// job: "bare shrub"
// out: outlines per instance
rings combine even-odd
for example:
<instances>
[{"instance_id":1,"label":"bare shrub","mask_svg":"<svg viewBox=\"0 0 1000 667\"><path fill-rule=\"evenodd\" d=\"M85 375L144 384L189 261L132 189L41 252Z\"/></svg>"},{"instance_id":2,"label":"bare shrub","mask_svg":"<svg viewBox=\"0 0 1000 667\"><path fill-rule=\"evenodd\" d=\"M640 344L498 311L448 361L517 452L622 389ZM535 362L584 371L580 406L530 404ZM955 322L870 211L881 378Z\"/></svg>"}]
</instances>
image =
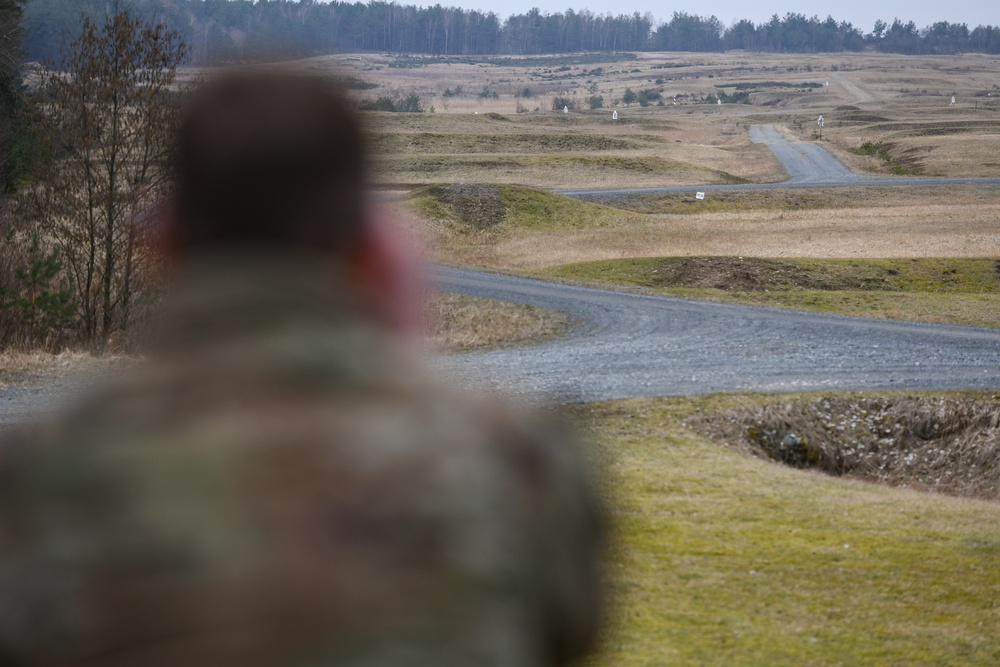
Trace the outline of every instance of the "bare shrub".
<instances>
[{"instance_id":1,"label":"bare shrub","mask_svg":"<svg viewBox=\"0 0 1000 667\"><path fill-rule=\"evenodd\" d=\"M146 270L153 261L146 238L154 226L155 212L168 184L166 164L168 146L179 109L175 86L176 69L188 51L178 35L159 24L146 22L127 7L116 3L113 12L100 21L84 16L78 36L69 44L61 71L43 72L37 108L44 110L39 133L53 159L37 181L22 192L20 205L34 232L57 249L67 283L73 289L77 335L83 342L104 348L108 340L128 330L139 314L145 296Z\"/></svg>"},{"instance_id":2,"label":"bare shrub","mask_svg":"<svg viewBox=\"0 0 1000 667\"><path fill-rule=\"evenodd\" d=\"M555 111L563 111L564 109L575 110L577 107L577 102L573 98L557 96L552 99L552 109Z\"/></svg>"}]
</instances>

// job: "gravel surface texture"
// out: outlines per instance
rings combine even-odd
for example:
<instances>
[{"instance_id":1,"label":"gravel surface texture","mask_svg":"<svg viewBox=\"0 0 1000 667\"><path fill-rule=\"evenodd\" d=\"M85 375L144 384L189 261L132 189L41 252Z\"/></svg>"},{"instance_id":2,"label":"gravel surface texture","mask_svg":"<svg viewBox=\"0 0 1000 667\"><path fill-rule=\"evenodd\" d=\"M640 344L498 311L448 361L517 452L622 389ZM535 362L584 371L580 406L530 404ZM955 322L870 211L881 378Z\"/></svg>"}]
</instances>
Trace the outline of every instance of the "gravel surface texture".
<instances>
[{"instance_id":1,"label":"gravel surface texture","mask_svg":"<svg viewBox=\"0 0 1000 667\"><path fill-rule=\"evenodd\" d=\"M31 420L44 419L45 415L55 411L75 396L90 389L101 379L92 375L80 376L39 379L0 388L0 434L11 426Z\"/></svg>"},{"instance_id":2,"label":"gravel surface texture","mask_svg":"<svg viewBox=\"0 0 1000 667\"><path fill-rule=\"evenodd\" d=\"M537 345L448 356L441 364L461 379L518 394L569 402L635 397L745 391L780 392L816 390L1000 389L1000 330L857 318L765 308L703 302L546 282L452 267L434 267L433 278L439 287L471 295L513 301L567 312L575 322L569 336Z\"/></svg>"}]
</instances>

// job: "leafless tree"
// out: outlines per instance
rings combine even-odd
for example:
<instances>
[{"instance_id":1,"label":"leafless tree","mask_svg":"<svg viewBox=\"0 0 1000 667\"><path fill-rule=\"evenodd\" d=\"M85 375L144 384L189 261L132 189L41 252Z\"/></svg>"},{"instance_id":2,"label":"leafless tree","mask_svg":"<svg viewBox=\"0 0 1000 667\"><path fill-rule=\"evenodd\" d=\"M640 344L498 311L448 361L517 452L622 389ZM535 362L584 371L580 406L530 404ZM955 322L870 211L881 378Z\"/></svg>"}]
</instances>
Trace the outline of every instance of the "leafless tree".
<instances>
[{"instance_id":1,"label":"leafless tree","mask_svg":"<svg viewBox=\"0 0 1000 667\"><path fill-rule=\"evenodd\" d=\"M138 286L146 257L141 239L149 212L154 210L166 180L165 159L177 112L175 74L187 50L178 33L135 16L123 3L116 2L101 20L84 15L79 34L71 41L60 71L49 71L43 76L39 102L52 162L47 171L24 195L41 231L58 246L74 288L80 335L87 343L101 345L115 332L129 328Z\"/></svg>"}]
</instances>

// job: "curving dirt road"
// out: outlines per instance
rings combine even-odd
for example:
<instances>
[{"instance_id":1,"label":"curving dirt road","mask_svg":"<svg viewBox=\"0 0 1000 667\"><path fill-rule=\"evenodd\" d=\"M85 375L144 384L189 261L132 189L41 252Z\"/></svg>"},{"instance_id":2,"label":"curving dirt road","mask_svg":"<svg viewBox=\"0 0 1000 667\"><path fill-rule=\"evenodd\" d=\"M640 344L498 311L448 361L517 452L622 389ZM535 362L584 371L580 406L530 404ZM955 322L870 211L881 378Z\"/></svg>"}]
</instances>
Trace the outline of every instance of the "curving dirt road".
<instances>
[{"instance_id":1,"label":"curving dirt road","mask_svg":"<svg viewBox=\"0 0 1000 667\"><path fill-rule=\"evenodd\" d=\"M533 346L455 355L441 360L446 369L465 379L505 390L564 401L586 401L643 396L681 395L727 391L783 392L808 390L1000 388L1000 330L868 319L695 301L552 283L451 267L434 267L433 278L439 286L459 293L529 304L570 313L576 325L568 337Z\"/></svg>"},{"instance_id":2,"label":"curving dirt road","mask_svg":"<svg viewBox=\"0 0 1000 667\"><path fill-rule=\"evenodd\" d=\"M701 191L741 190L758 190L775 188L840 187L863 185L911 187L934 185L979 185L987 187L1000 187L1000 178L956 178L857 174L851 171L821 145L804 142L790 142L783 137L773 125L750 125L749 136L752 142L766 145L782 163L789 175L789 180L774 183L724 184L693 186L673 186L605 189L598 188L558 190L557 193L580 198L652 193L671 193Z\"/></svg>"}]
</instances>

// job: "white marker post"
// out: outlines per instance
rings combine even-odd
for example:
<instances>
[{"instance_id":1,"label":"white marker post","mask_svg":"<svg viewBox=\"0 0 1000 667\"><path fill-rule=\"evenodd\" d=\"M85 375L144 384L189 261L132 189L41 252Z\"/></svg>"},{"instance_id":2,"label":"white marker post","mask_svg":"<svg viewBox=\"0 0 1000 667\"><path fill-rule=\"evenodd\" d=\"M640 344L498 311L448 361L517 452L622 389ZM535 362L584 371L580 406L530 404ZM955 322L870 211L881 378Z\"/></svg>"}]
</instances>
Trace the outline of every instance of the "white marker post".
<instances>
[{"instance_id":1,"label":"white marker post","mask_svg":"<svg viewBox=\"0 0 1000 667\"><path fill-rule=\"evenodd\" d=\"M613 112L612 119L616 121L619 118L617 110L614 110Z\"/></svg>"},{"instance_id":2,"label":"white marker post","mask_svg":"<svg viewBox=\"0 0 1000 667\"><path fill-rule=\"evenodd\" d=\"M950 105L952 105L952 106L956 104L956 97L953 95L951 96Z\"/></svg>"},{"instance_id":3,"label":"white marker post","mask_svg":"<svg viewBox=\"0 0 1000 667\"><path fill-rule=\"evenodd\" d=\"M717 101L718 106L719 105L722 105L722 101L720 97Z\"/></svg>"},{"instance_id":4,"label":"white marker post","mask_svg":"<svg viewBox=\"0 0 1000 667\"><path fill-rule=\"evenodd\" d=\"M566 105L565 107L564 105L564 111L563 109L564 114L568 114L568 105Z\"/></svg>"},{"instance_id":5,"label":"white marker post","mask_svg":"<svg viewBox=\"0 0 1000 667\"><path fill-rule=\"evenodd\" d=\"M824 118L821 114L818 118L817 122L819 129L820 127L819 133L819 137L821 141L822 138L822 130L825 124Z\"/></svg>"}]
</instances>

